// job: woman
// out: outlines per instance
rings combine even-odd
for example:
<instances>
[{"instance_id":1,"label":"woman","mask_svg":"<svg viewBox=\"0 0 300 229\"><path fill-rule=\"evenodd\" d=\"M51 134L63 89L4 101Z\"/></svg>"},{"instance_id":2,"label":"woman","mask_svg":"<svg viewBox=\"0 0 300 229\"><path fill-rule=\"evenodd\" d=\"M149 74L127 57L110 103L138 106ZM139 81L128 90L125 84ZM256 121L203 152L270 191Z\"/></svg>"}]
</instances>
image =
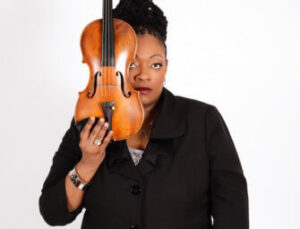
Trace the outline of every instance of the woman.
<instances>
[{"instance_id":1,"label":"woman","mask_svg":"<svg viewBox=\"0 0 300 229\"><path fill-rule=\"evenodd\" d=\"M223 118L215 106L199 101L174 95L163 86L168 64L165 45L167 21L161 10L152 1L125 0L120 2L113 13L114 17L122 19L132 25L137 34L137 53L135 62L130 65L129 81L133 88L140 91L141 98L145 112L145 120L141 129L137 134L126 140L110 143L112 132L103 138L107 128L101 120L92 130L94 119L90 119L81 132L77 132L73 119L53 159L52 167L43 187L39 202L41 213L47 223L51 225L64 225L72 222L85 206L85 211L82 228L92 228L117 229L121 228L166 229L198 229L202 228L229 229L249 229L247 183L235 147ZM73 182L77 174L77 180Z\"/></svg>"}]
</instances>

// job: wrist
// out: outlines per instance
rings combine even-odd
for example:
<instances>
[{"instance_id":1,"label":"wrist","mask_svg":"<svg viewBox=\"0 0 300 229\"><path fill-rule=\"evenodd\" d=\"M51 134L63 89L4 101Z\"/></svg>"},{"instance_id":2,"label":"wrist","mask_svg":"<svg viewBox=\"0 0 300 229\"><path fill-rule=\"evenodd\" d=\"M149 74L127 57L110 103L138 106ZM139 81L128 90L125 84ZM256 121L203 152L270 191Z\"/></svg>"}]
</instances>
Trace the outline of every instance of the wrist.
<instances>
[{"instance_id":1,"label":"wrist","mask_svg":"<svg viewBox=\"0 0 300 229\"><path fill-rule=\"evenodd\" d=\"M85 190L87 188L88 184L88 183L82 180L82 178L80 178L77 172L75 167L70 171L69 172L69 176L71 181L74 185L76 187L80 189L81 190Z\"/></svg>"},{"instance_id":2,"label":"wrist","mask_svg":"<svg viewBox=\"0 0 300 229\"><path fill-rule=\"evenodd\" d=\"M80 160L75 166L76 171L78 176L83 182L88 183L89 183L92 178L96 172L99 166L86 163L84 161Z\"/></svg>"}]
</instances>

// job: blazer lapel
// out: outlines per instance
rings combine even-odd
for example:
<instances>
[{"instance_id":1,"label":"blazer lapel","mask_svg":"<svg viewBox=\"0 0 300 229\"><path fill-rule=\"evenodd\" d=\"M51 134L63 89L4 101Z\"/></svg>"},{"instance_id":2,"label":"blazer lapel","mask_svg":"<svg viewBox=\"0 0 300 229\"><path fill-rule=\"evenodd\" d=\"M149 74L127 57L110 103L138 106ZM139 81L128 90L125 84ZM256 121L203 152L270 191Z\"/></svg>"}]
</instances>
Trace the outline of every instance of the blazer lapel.
<instances>
[{"instance_id":1,"label":"blazer lapel","mask_svg":"<svg viewBox=\"0 0 300 229\"><path fill-rule=\"evenodd\" d=\"M149 142L137 167L142 177L151 172L158 166L158 158L161 156L166 156L170 153L168 151L167 153L168 147L164 147L166 141L165 140L161 142L163 143L164 142L164 144L159 144L159 143L150 140Z\"/></svg>"},{"instance_id":2,"label":"blazer lapel","mask_svg":"<svg viewBox=\"0 0 300 229\"><path fill-rule=\"evenodd\" d=\"M159 110L154 121L150 136L150 138L139 164L135 166L131 157L125 140L110 143L107 148L108 155L107 156L107 165L110 172L114 172L131 179L141 181L143 176L153 171L157 166L159 156L171 156L173 152L171 145L172 139L180 136L185 133L186 125L183 111L179 105L175 96L170 91L165 88L164 87L158 102Z\"/></svg>"},{"instance_id":3,"label":"blazer lapel","mask_svg":"<svg viewBox=\"0 0 300 229\"><path fill-rule=\"evenodd\" d=\"M108 168L110 172L119 174L119 175L132 179L139 181L141 181L141 177L139 173L132 160L127 148L126 141L124 140L120 140L122 141L114 142L110 143L107 148L108 156L107 154L106 163Z\"/></svg>"},{"instance_id":4,"label":"blazer lapel","mask_svg":"<svg viewBox=\"0 0 300 229\"><path fill-rule=\"evenodd\" d=\"M159 110L154 122L151 132L149 141L141 159L137 166L142 176L144 176L149 173L153 171L158 165L158 158L161 156L173 156L172 143L172 139L179 137L185 133L186 127L183 110L178 103L177 98L168 90L164 87L158 102Z\"/></svg>"}]
</instances>

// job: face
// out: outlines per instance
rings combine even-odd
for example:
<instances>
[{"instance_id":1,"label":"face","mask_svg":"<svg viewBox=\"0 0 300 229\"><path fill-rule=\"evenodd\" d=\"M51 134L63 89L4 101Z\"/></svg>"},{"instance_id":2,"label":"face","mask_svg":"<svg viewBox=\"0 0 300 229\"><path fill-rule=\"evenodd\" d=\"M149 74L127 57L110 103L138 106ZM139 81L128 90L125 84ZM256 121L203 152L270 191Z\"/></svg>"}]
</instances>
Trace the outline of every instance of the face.
<instances>
[{"instance_id":1,"label":"face","mask_svg":"<svg viewBox=\"0 0 300 229\"><path fill-rule=\"evenodd\" d=\"M152 35L147 33L143 35L137 35L137 51L135 61L130 65L129 72L129 82L134 89L140 92L141 101L145 107L150 106L154 106L158 100L162 91L166 73L168 61L166 60L165 51L163 45L159 39ZM143 88L147 88L150 90L143 90Z\"/></svg>"}]
</instances>

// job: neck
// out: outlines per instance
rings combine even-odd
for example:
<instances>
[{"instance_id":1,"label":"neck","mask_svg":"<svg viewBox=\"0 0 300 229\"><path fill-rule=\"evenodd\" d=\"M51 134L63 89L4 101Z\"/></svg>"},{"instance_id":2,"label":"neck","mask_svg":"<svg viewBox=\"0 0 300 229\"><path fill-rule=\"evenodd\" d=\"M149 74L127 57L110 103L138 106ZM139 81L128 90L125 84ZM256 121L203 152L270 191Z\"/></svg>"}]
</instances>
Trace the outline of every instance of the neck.
<instances>
[{"instance_id":1,"label":"neck","mask_svg":"<svg viewBox=\"0 0 300 229\"><path fill-rule=\"evenodd\" d=\"M151 105L153 106L150 106L144 107L144 123L146 123L150 121L151 117L152 117L155 110L155 106Z\"/></svg>"},{"instance_id":2,"label":"neck","mask_svg":"<svg viewBox=\"0 0 300 229\"><path fill-rule=\"evenodd\" d=\"M145 114L143 125L140 131L140 133L143 135L141 136L145 136L149 135L150 130L151 131L154 120L155 119L159 108L159 104L157 102L153 105L149 106L145 106L144 109L144 116Z\"/></svg>"}]
</instances>

